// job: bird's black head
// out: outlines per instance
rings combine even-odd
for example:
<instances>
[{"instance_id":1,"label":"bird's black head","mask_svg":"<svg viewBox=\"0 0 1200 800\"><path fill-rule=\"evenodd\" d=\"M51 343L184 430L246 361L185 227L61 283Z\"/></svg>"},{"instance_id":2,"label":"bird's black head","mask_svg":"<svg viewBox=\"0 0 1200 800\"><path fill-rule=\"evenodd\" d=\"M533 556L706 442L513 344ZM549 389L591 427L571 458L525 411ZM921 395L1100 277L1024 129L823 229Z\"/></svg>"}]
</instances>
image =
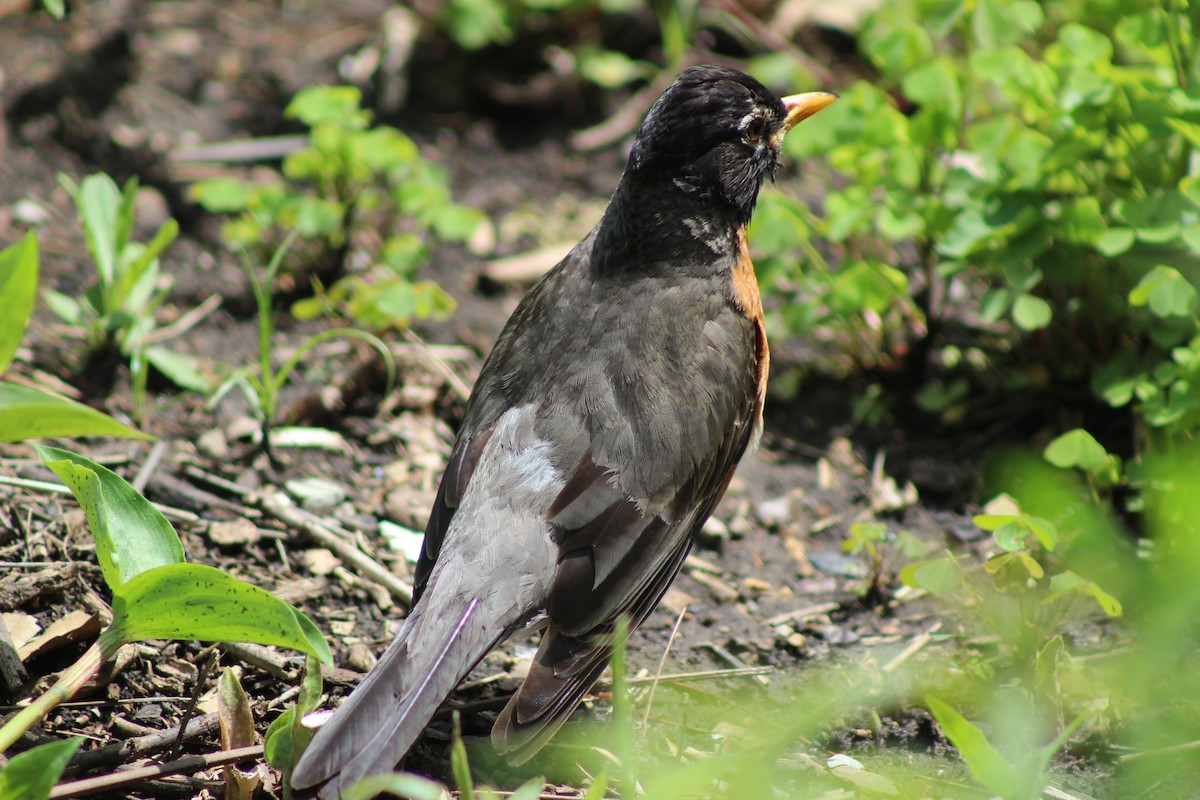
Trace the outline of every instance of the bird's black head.
<instances>
[{"instance_id":1,"label":"bird's black head","mask_svg":"<svg viewBox=\"0 0 1200 800\"><path fill-rule=\"evenodd\" d=\"M748 221L764 178L775 173L784 134L795 124L827 106L837 96L821 92L790 96L781 100L754 78L732 68L707 65L690 68L681 74L652 107L636 136L627 172L649 178L671 179L677 188L728 208L740 222Z\"/></svg>"}]
</instances>

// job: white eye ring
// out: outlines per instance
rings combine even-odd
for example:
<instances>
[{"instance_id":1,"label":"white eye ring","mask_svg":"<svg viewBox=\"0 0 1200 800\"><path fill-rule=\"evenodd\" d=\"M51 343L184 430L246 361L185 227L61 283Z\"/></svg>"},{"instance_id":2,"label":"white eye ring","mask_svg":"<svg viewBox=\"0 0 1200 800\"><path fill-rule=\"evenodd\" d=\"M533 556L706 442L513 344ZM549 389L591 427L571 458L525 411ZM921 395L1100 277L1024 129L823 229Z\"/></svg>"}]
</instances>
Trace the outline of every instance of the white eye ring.
<instances>
[{"instance_id":1,"label":"white eye ring","mask_svg":"<svg viewBox=\"0 0 1200 800\"><path fill-rule=\"evenodd\" d=\"M763 137L766 127L767 119L760 113L756 111L745 115L739 123L738 128L742 133L743 141L748 145L756 147Z\"/></svg>"}]
</instances>

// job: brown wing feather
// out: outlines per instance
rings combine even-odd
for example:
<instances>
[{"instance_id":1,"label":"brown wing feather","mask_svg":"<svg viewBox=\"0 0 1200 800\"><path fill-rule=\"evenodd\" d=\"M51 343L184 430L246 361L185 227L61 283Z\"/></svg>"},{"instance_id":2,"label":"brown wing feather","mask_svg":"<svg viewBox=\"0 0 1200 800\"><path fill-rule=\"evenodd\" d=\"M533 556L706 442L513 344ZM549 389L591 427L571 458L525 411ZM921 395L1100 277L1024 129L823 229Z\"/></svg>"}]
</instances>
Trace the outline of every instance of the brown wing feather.
<instances>
[{"instance_id":1,"label":"brown wing feather","mask_svg":"<svg viewBox=\"0 0 1200 800\"><path fill-rule=\"evenodd\" d=\"M731 288L740 319L727 316L722 324L724 336L710 336L710 348L695 377L705 387L722 387L718 412L706 421L708 449L692 453L693 471L663 507L651 508L648 498L636 498L620 490L620 475L596 462L596 453L590 450L576 466L550 510L549 518L559 531L560 560L549 603L550 622L525 682L502 712L493 729L493 744L513 762L525 762L562 726L611 659L615 621L624 614L635 629L655 607L681 567L697 531L725 491L738 461L759 433L767 356L761 316L756 283L740 285L736 270ZM736 342L731 351L713 345L715 341ZM694 399L684 390L677 395L685 402Z\"/></svg>"}]
</instances>

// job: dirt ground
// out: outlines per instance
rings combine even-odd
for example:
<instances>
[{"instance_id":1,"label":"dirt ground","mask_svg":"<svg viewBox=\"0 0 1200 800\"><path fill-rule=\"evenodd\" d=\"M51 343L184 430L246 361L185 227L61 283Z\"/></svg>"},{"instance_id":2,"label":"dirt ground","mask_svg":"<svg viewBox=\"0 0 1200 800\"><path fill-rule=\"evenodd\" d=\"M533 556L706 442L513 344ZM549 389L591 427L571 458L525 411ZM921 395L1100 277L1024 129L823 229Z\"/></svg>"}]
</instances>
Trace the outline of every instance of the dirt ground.
<instances>
[{"instance_id":1,"label":"dirt ground","mask_svg":"<svg viewBox=\"0 0 1200 800\"><path fill-rule=\"evenodd\" d=\"M378 534L381 520L421 531L469 386L522 288L483 277L491 261L577 240L593 223L620 175L627 138L591 153L572 148L571 134L621 111L630 93L604 93L566 81L519 96L512 87L533 85L529 59L457 51L443 38L425 37L402 73L406 98L379 117L415 136L427 157L451 169L457 200L483 209L498 231L493 246L476 255L461 247L442 247L423 271L454 295L459 309L447 322L417 325L424 346L396 332L389 337L403 371L398 389L383 397L379 379L357 385L351 368L371 358L366 350L334 344L309 357L287 393L288 421L334 430L334 449L281 447L273 465L248 438L247 410L234 395L214 406L204 397L155 382L143 425L161 444L100 440L66 443L132 479L141 478L148 497L170 509L191 561L218 566L299 605L329 638L338 667L326 685L330 701L345 695L396 630L405 610L399 599L245 494L270 488L287 493L405 581L413 564ZM173 158L182 147L296 130L281 119L290 95L307 84L337 82L345 57L379 44L378 21L391 4L373 0L338 5L115 1L78 4L62 23L36 10L0 16L0 82L5 110L0 135L0 246L13 242L37 215L43 257L41 286L74 295L87 286L90 266L73 210L55 174L140 177L139 220L150 231L171 215L183 226L163 265L175 281L163 322L200 304L219 286L222 306L174 346L223 365L244 365L254 356L256 322L245 277L220 244L218 222L185 200L188 181L230 168L182 164ZM862 434L846 421L856 388L817 377L797 402L770 407L764 446L746 461L670 594L630 643L632 669L655 673L670 641L663 674L726 671L718 681L694 679L698 691L784 696L809 671L823 666L922 658L952 640L956 623L895 583L898 556L885 563L882 592L869 592L868 561L841 548L852 523L880 519L931 549L983 547L970 521L976 469L919 431ZM210 752L217 742L207 704L189 711L192 696L209 694L218 670L202 669L214 648L188 641L139 645L82 701L59 709L34 736L36 741L77 734L93 743L69 777L105 772L136 759L108 746L177 727L186 713L209 721L207 730L184 741L185 752ZM35 619L41 629L77 610L104 617L105 593L81 514L69 496L0 484L0 610ZM80 347L42 307L13 370L124 418L133 410L128 374L121 364L79 364ZM814 758L892 743L915 755L944 749L924 712L899 705L870 729L863 720L831 720L824 737L802 746ZM517 640L487 658L458 695L467 735L484 735L532 647ZM278 651L261 661L222 646L219 665L240 665L262 730L291 700L297 661ZM83 623L27 661L31 676L46 676L70 663L92 640L95 628ZM112 797L216 794L220 781L208 773L103 794ZM409 765L444 778L448 720L437 721ZM29 447L0 445L0 476L50 480ZM314 328L283 321L276 344L280 360ZM346 390L329 411L317 397L329 385ZM604 697L588 703L583 715L604 716ZM780 342L777 369L797 347ZM318 479L329 493L312 494L305 479ZM783 175L780 186L794 185L794 170Z\"/></svg>"}]
</instances>

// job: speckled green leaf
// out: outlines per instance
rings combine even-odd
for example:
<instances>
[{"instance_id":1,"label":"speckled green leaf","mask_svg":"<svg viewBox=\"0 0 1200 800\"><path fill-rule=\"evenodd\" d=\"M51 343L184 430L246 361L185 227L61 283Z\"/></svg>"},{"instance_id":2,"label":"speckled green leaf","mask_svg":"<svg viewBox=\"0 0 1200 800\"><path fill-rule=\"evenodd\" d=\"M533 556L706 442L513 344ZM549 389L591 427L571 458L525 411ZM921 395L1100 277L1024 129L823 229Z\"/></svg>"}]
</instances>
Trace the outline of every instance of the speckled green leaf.
<instances>
[{"instance_id":1,"label":"speckled green leaf","mask_svg":"<svg viewBox=\"0 0 1200 800\"><path fill-rule=\"evenodd\" d=\"M115 595L137 575L154 568L184 561L184 550L172 526L158 510L129 484L110 470L79 455L53 447L37 446L39 457L69 488L84 511L97 545L97 555L106 582Z\"/></svg>"},{"instance_id":2,"label":"speckled green leaf","mask_svg":"<svg viewBox=\"0 0 1200 800\"><path fill-rule=\"evenodd\" d=\"M332 663L330 650L322 634L304 614L262 589L214 568L195 564L179 563L158 567L136 576L114 595L114 635L127 642L151 639L178 639L208 641L241 641L286 647L310 654L327 664Z\"/></svg>"}]
</instances>

